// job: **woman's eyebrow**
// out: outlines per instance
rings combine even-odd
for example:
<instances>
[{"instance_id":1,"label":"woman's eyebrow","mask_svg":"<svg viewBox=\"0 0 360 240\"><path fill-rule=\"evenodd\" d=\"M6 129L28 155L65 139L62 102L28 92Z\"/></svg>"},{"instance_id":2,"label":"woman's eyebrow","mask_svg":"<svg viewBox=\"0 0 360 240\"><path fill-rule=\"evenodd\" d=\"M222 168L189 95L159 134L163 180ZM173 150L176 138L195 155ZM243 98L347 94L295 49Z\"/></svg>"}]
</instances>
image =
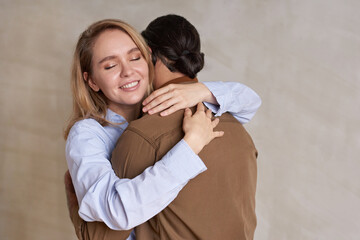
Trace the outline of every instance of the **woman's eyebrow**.
<instances>
[{"instance_id":1,"label":"woman's eyebrow","mask_svg":"<svg viewBox=\"0 0 360 240\"><path fill-rule=\"evenodd\" d=\"M112 55L108 56L99 61L98 64L100 64L108 60L111 60L116 58L116 56L115 55Z\"/></svg>"},{"instance_id":2,"label":"woman's eyebrow","mask_svg":"<svg viewBox=\"0 0 360 240\"><path fill-rule=\"evenodd\" d=\"M116 58L116 56L114 55L109 56L105 57L98 62L98 64L100 64L108 60L110 60Z\"/></svg>"},{"instance_id":3,"label":"woman's eyebrow","mask_svg":"<svg viewBox=\"0 0 360 240\"><path fill-rule=\"evenodd\" d=\"M135 47L131 49L127 52L129 54L136 51L140 51L138 47Z\"/></svg>"},{"instance_id":4,"label":"woman's eyebrow","mask_svg":"<svg viewBox=\"0 0 360 240\"><path fill-rule=\"evenodd\" d=\"M112 55L108 56L99 61L98 64L100 64L108 60L111 60L116 58L116 57L115 55ZM129 54L133 52L140 51L138 47L135 47L131 49L126 53Z\"/></svg>"}]
</instances>

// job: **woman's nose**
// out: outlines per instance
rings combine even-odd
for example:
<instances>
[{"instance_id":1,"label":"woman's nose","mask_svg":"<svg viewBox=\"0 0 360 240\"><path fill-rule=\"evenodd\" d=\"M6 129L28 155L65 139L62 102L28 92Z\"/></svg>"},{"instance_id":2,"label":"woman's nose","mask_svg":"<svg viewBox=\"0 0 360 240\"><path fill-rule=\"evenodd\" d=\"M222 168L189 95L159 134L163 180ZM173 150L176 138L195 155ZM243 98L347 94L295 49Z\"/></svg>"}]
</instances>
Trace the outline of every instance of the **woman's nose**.
<instances>
[{"instance_id":1,"label":"woman's nose","mask_svg":"<svg viewBox=\"0 0 360 240\"><path fill-rule=\"evenodd\" d=\"M121 70L120 75L122 77L127 77L132 75L133 71L133 69L129 63L124 63Z\"/></svg>"}]
</instances>

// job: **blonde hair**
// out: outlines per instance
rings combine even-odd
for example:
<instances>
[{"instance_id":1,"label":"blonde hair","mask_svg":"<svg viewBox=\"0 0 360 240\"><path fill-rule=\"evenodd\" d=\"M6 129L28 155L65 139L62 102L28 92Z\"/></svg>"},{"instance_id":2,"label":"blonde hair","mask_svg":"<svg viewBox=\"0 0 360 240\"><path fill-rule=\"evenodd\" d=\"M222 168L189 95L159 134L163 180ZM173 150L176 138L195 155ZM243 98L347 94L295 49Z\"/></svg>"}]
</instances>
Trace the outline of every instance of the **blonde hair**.
<instances>
[{"instance_id":1,"label":"blonde hair","mask_svg":"<svg viewBox=\"0 0 360 240\"><path fill-rule=\"evenodd\" d=\"M132 26L120 20L114 19L106 19L94 23L91 25L81 34L77 43L73 58L71 78L71 86L73 98L73 110L67 126L64 132L64 136L66 140L72 126L78 121L87 118L92 118L98 121L102 126L112 124L106 118L107 105L106 98L101 91L97 92L93 91L83 77L83 72L87 72L90 77L92 73L92 66L93 46L100 34L106 30L112 30L116 29L124 32L132 39L146 61L149 69L149 88L148 92L150 92L154 73L154 68L152 63L149 49L143 38L137 32Z\"/></svg>"}]
</instances>

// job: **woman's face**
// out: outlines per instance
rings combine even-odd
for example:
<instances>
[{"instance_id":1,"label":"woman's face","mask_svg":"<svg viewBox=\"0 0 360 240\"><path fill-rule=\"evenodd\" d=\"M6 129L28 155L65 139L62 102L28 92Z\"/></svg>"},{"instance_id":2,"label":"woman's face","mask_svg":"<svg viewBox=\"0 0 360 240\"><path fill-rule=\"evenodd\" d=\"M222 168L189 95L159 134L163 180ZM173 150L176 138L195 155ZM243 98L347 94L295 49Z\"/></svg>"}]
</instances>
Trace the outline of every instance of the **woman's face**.
<instances>
[{"instance_id":1,"label":"woman's face","mask_svg":"<svg viewBox=\"0 0 360 240\"><path fill-rule=\"evenodd\" d=\"M127 107L134 107L133 105L138 104L143 98L149 86L149 77L148 66L146 61L138 48L129 36L125 33L119 30L106 30L100 34L95 42L93 47L92 70L93 74L88 79L89 86L95 91L102 90L108 101L109 108L116 112L122 112L121 110Z\"/></svg>"}]
</instances>

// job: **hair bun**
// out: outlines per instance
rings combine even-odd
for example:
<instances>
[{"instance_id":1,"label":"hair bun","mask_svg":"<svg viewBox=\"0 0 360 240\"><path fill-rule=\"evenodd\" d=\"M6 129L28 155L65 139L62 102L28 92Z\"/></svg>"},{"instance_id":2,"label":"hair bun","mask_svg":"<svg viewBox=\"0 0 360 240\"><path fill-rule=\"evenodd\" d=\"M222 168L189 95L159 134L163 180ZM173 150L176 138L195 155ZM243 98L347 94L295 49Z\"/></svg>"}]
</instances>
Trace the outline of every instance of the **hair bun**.
<instances>
[{"instance_id":1,"label":"hair bun","mask_svg":"<svg viewBox=\"0 0 360 240\"><path fill-rule=\"evenodd\" d=\"M195 78L198 72L203 68L204 64L204 54L200 52L190 52L186 50L184 51L183 51L181 55L172 65L174 68L190 77L191 78Z\"/></svg>"},{"instance_id":2,"label":"hair bun","mask_svg":"<svg viewBox=\"0 0 360 240\"><path fill-rule=\"evenodd\" d=\"M180 56L185 56L190 53L188 50L184 50L181 54Z\"/></svg>"}]
</instances>

